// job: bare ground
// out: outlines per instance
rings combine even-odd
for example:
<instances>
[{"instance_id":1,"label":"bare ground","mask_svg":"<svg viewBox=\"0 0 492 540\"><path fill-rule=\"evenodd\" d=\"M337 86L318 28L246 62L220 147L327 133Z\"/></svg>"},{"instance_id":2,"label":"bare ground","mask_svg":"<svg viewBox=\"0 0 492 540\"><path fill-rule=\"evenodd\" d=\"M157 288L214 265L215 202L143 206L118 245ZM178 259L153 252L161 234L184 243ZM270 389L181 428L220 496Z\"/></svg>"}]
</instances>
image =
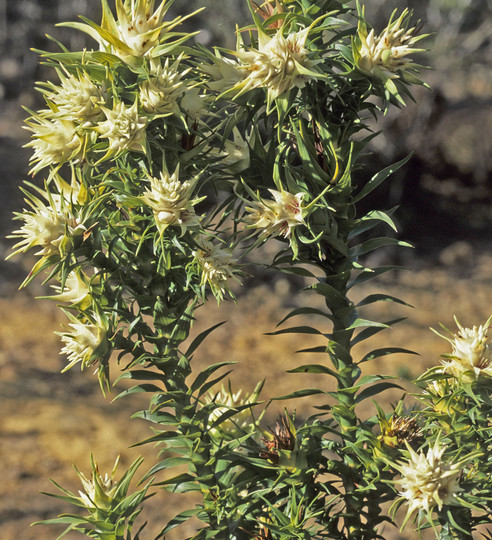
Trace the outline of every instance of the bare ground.
<instances>
[{"instance_id":1,"label":"bare ground","mask_svg":"<svg viewBox=\"0 0 492 540\"><path fill-rule=\"evenodd\" d=\"M141 453L145 456L142 474L156 460L156 449L150 446L128 447L150 435L149 426L139 420L128 420L132 413L146 406L146 397L139 396L112 403L110 397L103 399L95 377L89 372L72 371L60 374L65 361L59 354L59 339L53 332L59 329L62 318L53 305L46 301L35 300L24 292L0 298L0 403L1 407L0 522L2 540L45 540L55 538L61 531L49 527L29 526L33 521L53 517L68 509L63 503L39 493L56 491L49 478L76 492L80 487L72 463L87 475L91 451L103 471L110 471L117 455L121 455L122 469ZM354 300L376 291L383 291L402 298L416 309L408 309L383 302L366 314L384 320L406 315L406 320L363 345L355 353L356 358L379 346L399 346L417 351L421 356L395 356L366 365L368 371L404 377L403 386L412 389L408 380L416 377L427 367L438 363L440 354L448 352L447 343L428 330L441 322L454 329L453 314L466 326L483 323L491 313L492 251L490 244L458 242L440 250L433 260L414 260L410 271L394 273L354 292ZM314 344L311 337L295 335L269 336L263 333L272 330L288 309L306 302L317 306L318 299L295 295L288 281L281 279L272 285L260 284L241 296L237 306L230 302L217 307L212 301L199 313L194 333L223 320L229 321L211 335L196 360L198 368L220 360L236 361L237 365L231 377L233 388L250 391L259 379L266 379L263 397L282 395L303 386L331 388L332 382L315 376L285 374L299 363L321 362L321 358L296 356L295 351ZM170 516L181 506L186 506L186 499L160 492L150 500L146 515L150 524L145 538L153 538L164 516ZM313 402L296 400L286 404L301 417L309 416ZM265 424L272 420L285 404L277 402L268 409ZM390 391L379 398L386 403L397 401L402 392ZM411 532L406 535L387 530L387 538L417 538ZM177 540L185 538L187 531L180 530L168 539ZM81 535L67 535L69 540ZM320 323L312 318L310 324Z\"/></svg>"}]
</instances>

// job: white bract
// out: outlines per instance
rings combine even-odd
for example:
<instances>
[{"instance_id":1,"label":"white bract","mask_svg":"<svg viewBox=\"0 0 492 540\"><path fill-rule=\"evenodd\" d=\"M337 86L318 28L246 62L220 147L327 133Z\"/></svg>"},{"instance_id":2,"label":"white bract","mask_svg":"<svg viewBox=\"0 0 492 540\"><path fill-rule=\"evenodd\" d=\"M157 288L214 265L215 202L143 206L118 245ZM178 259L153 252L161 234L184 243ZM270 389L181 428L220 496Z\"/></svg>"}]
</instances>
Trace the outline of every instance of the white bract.
<instances>
[{"instance_id":1,"label":"white bract","mask_svg":"<svg viewBox=\"0 0 492 540\"><path fill-rule=\"evenodd\" d=\"M460 330L450 338L443 336L452 346L452 353L444 355L443 366L443 371L452 375L458 379L467 382L471 382L482 376L492 377L492 348L487 336L488 330L492 320L492 316L484 325L467 328L463 327L455 317L455 322Z\"/></svg>"},{"instance_id":2,"label":"white bract","mask_svg":"<svg viewBox=\"0 0 492 540\"><path fill-rule=\"evenodd\" d=\"M302 205L305 194L301 192L294 195L284 190L278 191L270 189L269 191L273 195L274 199L270 200L261 199L250 206L246 207L247 214L245 220L248 227L255 228L260 230L259 239L282 235L287 238L291 237L293 229L298 226L304 224L304 209Z\"/></svg>"},{"instance_id":3,"label":"white bract","mask_svg":"<svg viewBox=\"0 0 492 540\"><path fill-rule=\"evenodd\" d=\"M237 261L234 257L231 249L222 249L219 244L215 244L211 241L203 238L198 240L199 248L192 253L202 270L200 285L204 288L207 284L218 301L222 300L226 292L230 292L229 280L232 278L239 282L239 280L235 274L241 272L236 265Z\"/></svg>"},{"instance_id":4,"label":"white bract","mask_svg":"<svg viewBox=\"0 0 492 540\"><path fill-rule=\"evenodd\" d=\"M145 152L146 142L146 133L147 117L139 115L137 102L135 101L131 107L127 107L123 102L115 102L112 109L102 108L107 120L98 123L97 130L101 138L107 138L109 143L109 153L118 155L127 150Z\"/></svg>"},{"instance_id":5,"label":"white bract","mask_svg":"<svg viewBox=\"0 0 492 540\"><path fill-rule=\"evenodd\" d=\"M181 233L184 234L188 228L199 226L199 219L193 207L204 198L191 199L192 194L198 179L197 177L190 181L181 181L179 178L179 165L171 176L166 172L161 172L159 178L149 176L150 186L141 198L144 203L152 208L157 227L162 234L168 226L177 226L181 227Z\"/></svg>"},{"instance_id":6,"label":"white bract","mask_svg":"<svg viewBox=\"0 0 492 540\"><path fill-rule=\"evenodd\" d=\"M99 359L96 356L99 351L103 352L103 348L106 343L107 328L99 315L93 314L93 321L86 320L82 321L67 312L67 314L71 322L67 325L67 332L56 332L61 338L63 343L65 344L60 353L67 356L69 363L62 371L66 371L79 362L82 369L91 365Z\"/></svg>"},{"instance_id":7,"label":"white bract","mask_svg":"<svg viewBox=\"0 0 492 540\"><path fill-rule=\"evenodd\" d=\"M401 475L400 484L402 490L399 494L407 500L408 507L407 518L416 510L422 510L429 514L436 505L440 510L443 505L453 503L459 490L458 480L461 470L460 464L448 464L442 458L446 448L437 441L433 447L428 448L426 455L421 451L417 454L407 442L407 448L410 455L408 461L399 463L397 467Z\"/></svg>"},{"instance_id":8,"label":"white bract","mask_svg":"<svg viewBox=\"0 0 492 540\"><path fill-rule=\"evenodd\" d=\"M75 161L80 158L83 147L83 139L77 132L77 127L75 123L68 119L55 117L51 111L47 110L36 114L25 122L29 125L25 128L33 132L32 140L23 146L33 148L34 153L29 163L36 163L30 170L30 174L35 174L40 170L54 164L61 164L71 161Z\"/></svg>"}]
</instances>

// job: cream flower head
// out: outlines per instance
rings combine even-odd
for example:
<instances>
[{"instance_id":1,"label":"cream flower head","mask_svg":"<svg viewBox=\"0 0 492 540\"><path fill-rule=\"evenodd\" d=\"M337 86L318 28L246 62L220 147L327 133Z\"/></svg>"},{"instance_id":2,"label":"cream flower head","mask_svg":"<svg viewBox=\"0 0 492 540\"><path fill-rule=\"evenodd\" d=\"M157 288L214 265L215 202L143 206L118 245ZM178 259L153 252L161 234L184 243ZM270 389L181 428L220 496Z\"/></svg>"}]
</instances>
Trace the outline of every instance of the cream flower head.
<instances>
[{"instance_id":1,"label":"cream flower head","mask_svg":"<svg viewBox=\"0 0 492 540\"><path fill-rule=\"evenodd\" d=\"M193 207L204 198L191 199L192 193L199 177L195 177L192 181L181 181L179 178L179 165L171 176L166 172L161 172L159 178L149 176L150 187L141 198L144 203L152 208L158 230L162 234L168 226L180 226L183 235L188 228L199 226L199 219Z\"/></svg>"},{"instance_id":2,"label":"cream flower head","mask_svg":"<svg viewBox=\"0 0 492 540\"><path fill-rule=\"evenodd\" d=\"M101 26L87 20L83 23L63 23L62 26L72 27L87 33L99 43L100 50L117 56L122 60L132 66L139 65L143 57L156 57L169 52L169 45L177 46L182 39L177 39L173 42L168 39L176 36L168 33L193 13L185 17L180 16L172 21L164 21L164 17L172 2L162 1L158 8L154 9L155 0L116 0L116 19L111 11L106 0L102 0L103 13ZM162 52L159 47L166 39L166 46Z\"/></svg>"},{"instance_id":3,"label":"cream flower head","mask_svg":"<svg viewBox=\"0 0 492 540\"><path fill-rule=\"evenodd\" d=\"M253 202L253 206L246 207L247 214L244 220L249 228L255 228L260 230L260 239L281 235L287 238L291 238L293 229L298 226L304 224L304 211L303 204L304 193L301 192L294 195L284 190L278 191L270 189L270 193L273 195L274 199L270 200L261 199L257 202Z\"/></svg>"},{"instance_id":4,"label":"cream flower head","mask_svg":"<svg viewBox=\"0 0 492 540\"><path fill-rule=\"evenodd\" d=\"M151 62L151 73L149 79L140 84L140 95L139 97L142 108L148 113L162 115L167 115L172 114L178 111L178 101L184 93L186 86L183 78L191 68L181 72L179 70L179 64L182 57L179 57L171 66L167 58L164 66L156 62Z\"/></svg>"},{"instance_id":5,"label":"cream flower head","mask_svg":"<svg viewBox=\"0 0 492 540\"><path fill-rule=\"evenodd\" d=\"M109 143L108 155L118 155L127 150L132 151L145 152L146 148L146 132L147 118L138 114L138 104L136 100L131 107L127 107L122 101L114 103L112 110L102 107L106 120L98 123L96 130L101 138L107 138Z\"/></svg>"},{"instance_id":6,"label":"cream flower head","mask_svg":"<svg viewBox=\"0 0 492 540\"><path fill-rule=\"evenodd\" d=\"M472 382L481 376L485 376L492 377L492 347L488 340L487 334L492 320L491 316L485 324L471 328L464 328L455 317L455 321L459 330L455 335L450 332L451 338L437 334L451 343L452 347L452 353L443 355L442 363L444 372L450 374L460 381L468 382Z\"/></svg>"},{"instance_id":7,"label":"cream flower head","mask_svg":"<svg viewBox=\"0 0 492 540\"><path fill-rule=\"evenodd\" d=\"M426 51L422 49L413 47L417 42L427 36L417 35L418 31L416 25L408 29L411 13L406 8L397 20L393 20L394 12L386 28L377 37L373 28L368 32L363 18L365 13L362 11L357 37L354 43L354 56L358 69L365 73L379 78L384 82L390 79L399 78L398 71L403 71L416 66L407 56L414 53Z\"/></svg>"},{"instance_id":8,"label":"cream flower head","mask_svg":"<svg viewBox=\"0 0 492 540\"><path fill-rule=\"evenodd\" d=\"M242 390L233 393L230 388L226 389L223 384L219 392L215 392L211 391L204 396L204 404L215 403L217 407L212 412L209 417L209 426L217 420L224 414L231 410L254 402L258 396L254 393L241 398ZM250 408L245 408L232 416L222 421L219 426L210 428L209 431L212 437L222 438L225 436L235 438L255 430L255 425Z\"/></svg>"},{"instance_id":9,"label":"cream flower head","mask_svg":"<svg viewBox=\"0 0 492 540\"><path fill-rule=\"evenodd\" d=\"M54 332L61 337L61 341L65 344L60 353L66 355L69 363L61 372L65 372L79 362L82 369L90 366L98 360L97 355L107 353L107 327L100 315L93 313L92 320L80 320L68 312L66 312L70 320L67 326L67 332Z\"/></svg>"},{"instance_id":10,"label":"cream flower head","mask_svg":"<svg viewBox=\"0 0 492 540\"><path fill-rule=\"evenodd\" d=\"M229 282L231 278L240 282L236 274L240 273L239 269L236 265L236 260L233 256L232 249L222 249L219 244L214 244L212 241L202 238L197 241L198 247L193 254L202 271L200 284L203 290L207 284L218 301L223 300L225 292L231 293Z\"/></svg>"},{"instance_id":11,"label":"cream flower head","mask_svg":"<svg viewBox=\"0 0 492 540\"><path fill-rule=\"evenodd\" d=\"M15 213L15 219L23 220L24 224L21 228L13 232L10 238L22 238L13 248L13 252L9 257L21 252L25 252L34 247L42 248L35 254L46 258L56 254L63 256L72 249L74 237L83 233L84 227L72 214L63 198L49 193L45 193L46 203L31 193L26 192L28 197L24 200L31 206L32 211L27 211Z\"/></svg>"},{"instance_id":12,"label":"cream flower head","mask_svg":"<svg viewBox=\"0 0 492 540\"><path fill-rule=\"evenodd\" d=\"M44 88L42 90L48 100L56 105L60 115L68 120L81 123L83 125L90 125L98 121L103 115L101 105L105 104L103 89L92 81L86 72L79 72L75 75L67 71L62 64L61 69L57 70L61 84L58 86L51 82L43 83Z\"/></svg>"},{"instance_id":13,"label":"cream flower head","mask_svg":"<svg viewBox=\"0 0 492 540\"><path fill-rule=\"evenodd\" d=\"M25 128L33 132L32 140L23 146L33 148L34 153L29 162L35 164L30 170L30 174L35 174L40 170L54 164L62 164L71 161L76 161L82 157L83 145L83 139L77 131L77 126L72 120L58 117L52 111L46 110L35 114L27 120Z\"/></svg>"},{"instance_id":14,"label":"cream flower head","mask_svg":"<svg viewBox=\"0 0 492 540\"><path fill-rule=\"evenodd\" d=\"M421 451L417 453L406 443L408 451L410 455L408 460L400 462L397 467L401 475L400 484L402 490L400 494L402 498L407 500L409 506L405 522L417 510L422 510L429 514L436 505L440 511L443 505L453 503L456 495L459 491L459 479L462 463L450 464L442 460L446 447L441 445L437 439L434 446L429 448L426 454Z\"/></svg>"},{"instance_id":15,"label":"cream flower head","mask_svg":"<svg viewBox=\"0 0 492 540\"><path fill-rule=\"evenodd\" d=\"M89 510L97 509L102 510L108 510L110 507L119 486L118 482L115 482L114 479L119 460L119 456L115 462L113 469L110 475L106 473L104 477L100 474L98 466L91 459L92 471L92 476L90 480L82 473L76 469L76 471L81 481L84 491L79 491L79 498L82 503Z\"/></svg>"},{"instance_id":16,"label":"cream flower head","mask_svg":"<svg viewBox=\"0 0 492 540\"><path fill-rule=\"evenodd\" d=\"M233 53L241 60L238 68L245 73L245 78L236 84L233 88L239 90L238 95L254 88L266 88L268 93L268 104L293 88L303 88L308 81L323 76L314 70L316 64L321 61L308 59L308 51L305 44L310 27L300 31L291 33L286 38L281 28L271 36L260 30L258 48Z\"/></svg>"}]
</instances>

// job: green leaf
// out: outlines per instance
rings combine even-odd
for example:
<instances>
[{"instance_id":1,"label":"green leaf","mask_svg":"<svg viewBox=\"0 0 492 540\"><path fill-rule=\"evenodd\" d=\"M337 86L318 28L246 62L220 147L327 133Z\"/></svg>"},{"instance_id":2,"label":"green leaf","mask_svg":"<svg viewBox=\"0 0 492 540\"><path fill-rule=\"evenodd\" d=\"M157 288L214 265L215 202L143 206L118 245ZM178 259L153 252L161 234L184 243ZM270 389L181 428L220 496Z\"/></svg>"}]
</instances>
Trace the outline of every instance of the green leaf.
<instances>
[{"instance_id":1,"label":"green leaf","mask_svg":"<svg viewBox=\"0 0 492 540\"><path fill-rule=\"evenodd\" d=\"M284 395L279 397L272 398L272 400L283 400L299 398L306 397L314 395L322 394L326 394L326 392L320 389L314 388L306 388L308 389L303 389L295 391L289 394Z\"/></svg>"},{"instance_id":2,"label":"green leaf","mask_svg":"<svg viewBox=\"0 0 492 540\"><path fill-rule=\"evenodd\" d=\"M200 333L192 342L189 346L185 354L189 358L201 344L208 336L212 332L219 327L226 323L228 321L223 321L216 324Z\"/></svg>"},{"instance_id":3,"label":"green leaf","mask_svg":"<svg viewBox=\"0 0 492 540\"><path fill-rule=\"evenodd\" d=\"M366 328L358 333L350 342L352 348L356 344L361 342L371 337L379 332L384 329L393 325L406 319L406 317L404 317L381 323L385 326L376 327L372 327Z\"/></svg>"},{"instance_id":4,"label":"green leaf","mask_svg":"<svg viewBox=\"0 0 492 540\"><path fill-rule=\"evenodd\" d=\"M355 203L360 201L375 189L383 182L392 174L408 162L412 154L411 154L401 160L387 167L375 175L371 179L359 192L354 198Z\"/></svg>"},{"instance_id":5,"label":"green leaf","mask_svg":"<svg viewBox=\"0 0 492 540\"><path fill-rule=\"evenodd\" d=\"M165 527L160 531L155 540L159 540L160 538L164 538L164 535L169 532L176 527L187 521L191 518L195 516L200 510L200 508L195 508L193 509L189 509L179 513L175 517L171 519Z\"/></svg>"},{"instance_id":6,"label":"green leaf","mask_svg":"<svg viewBox=\"0 0 492 540\"><path fill-rule=\"evenodd\" d=\"M357 304L356 307L359 307L381 301L387 301L397 303L409 307L413 308L413 306L393 296L385 294L371 294L366 297Z\"/></svg>"},{"instance_id":7,"label":"green leaf","mask_svg":"<svg viewBox=\"0 0 492 540\"><path fill-rule=\"evenodd\" d=\"M301 315L318 315L328 319L332 320L332 315L315 308L305 307L303 308L297 308L292 311L283 318L277 325L277 327L281 325L290 318Z\"/></svg>"},{"instance_id":8,"label":"green leaf","mask_svg":"<svg viewBox=\"0 0 492 540\"><path fill-rule=\"evenodd\" d=\"M395 245L401 247L408 247L412 248L413 246L408 243L394 238L386 237L381 237L368 240L349 249L349 256L353 258L372 252L382 247Z\"/></svg>"},{"instance_id":9,"label":"green leaf","mask_svg":"<svg viewBox=\"0 0 492 540\"><path fill-rule=\"evenodd\" d=\"M377 383L363 390L357 395L355 399L356 403L359 403L368 398L380 393L386 389L395 388L402 390L405 390L401 386L395 383L385 381L383 382Z\"/></svg>"},{"instance_id":10,"label":"green leaf","mask_svg":"<svg viewBox=\"0 0 492 540\"><path fill-rule=\"evenodd\" d=\"M203 386L204 384L209 378L215 372L223 367L236 364L238 362L229 361L225 362L221 362L210 365L199 373L190 387L190 391L194 392Z\"/></svg>"},{"instance_id":11,"label":"green leaf","mask_svg":"<svg viewBox=\"0 0 492 540\"><path fill-rule=\"evenodd\" d=\"M309 364L305 365L302 365L296 368L287 371L287 373L307 373L326 374L331 375L336 378L338 378L338 373L331 369L325 366L317 364Z\"/></svg>"},{"instance_id":12,"label":"green leaf","mask_svg":"<svg viewBox=\"0 0 492 540\"><path fill-rule=\"evenodd\" d=\"M346 330L352 330L357 328L366 327L376 327L381 329L386 328L389 326L387 324L374 321L357 318L351 325L346 328Z\"/></svg>"},{"instance_id":13,"label":"green leaf","mask_svg":"<svg viewBox=\"0 0 492 540\"><path fill-rule=\"evenodd\" d=\"M369 361L385 356L393 354L407 354L418 355L418 353L407 349L396 347L389 347L383 348L375 349L364 356L358 363L363 363Z\"/></svg>"}]
</instances>

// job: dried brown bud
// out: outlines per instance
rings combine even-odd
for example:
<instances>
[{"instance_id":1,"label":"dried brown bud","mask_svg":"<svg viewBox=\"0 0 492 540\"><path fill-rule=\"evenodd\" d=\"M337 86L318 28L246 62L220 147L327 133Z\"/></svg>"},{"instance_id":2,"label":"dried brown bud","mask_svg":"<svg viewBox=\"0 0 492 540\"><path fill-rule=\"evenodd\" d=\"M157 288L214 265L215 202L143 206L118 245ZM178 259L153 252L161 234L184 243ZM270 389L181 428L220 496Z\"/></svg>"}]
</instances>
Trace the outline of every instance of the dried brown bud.
<instances>
[{"instance_id":1,"label":"dried brown bud","mask_svg":"<svg viewBox=\"0 0 492 540\"><path fill-rule=\"evenodd\" d=\"M263 437L262 440L264 442L266 449L261 451L259 455L261 457L269 460L275 464L277 464L279 460L279 455L278 450L285 450L290 451L294 450L296 442L296 438L291 428L291 423L286 415L280 415L274 428L269 428L271 436L270 438Z\"/></svg>"}]
</instances>

